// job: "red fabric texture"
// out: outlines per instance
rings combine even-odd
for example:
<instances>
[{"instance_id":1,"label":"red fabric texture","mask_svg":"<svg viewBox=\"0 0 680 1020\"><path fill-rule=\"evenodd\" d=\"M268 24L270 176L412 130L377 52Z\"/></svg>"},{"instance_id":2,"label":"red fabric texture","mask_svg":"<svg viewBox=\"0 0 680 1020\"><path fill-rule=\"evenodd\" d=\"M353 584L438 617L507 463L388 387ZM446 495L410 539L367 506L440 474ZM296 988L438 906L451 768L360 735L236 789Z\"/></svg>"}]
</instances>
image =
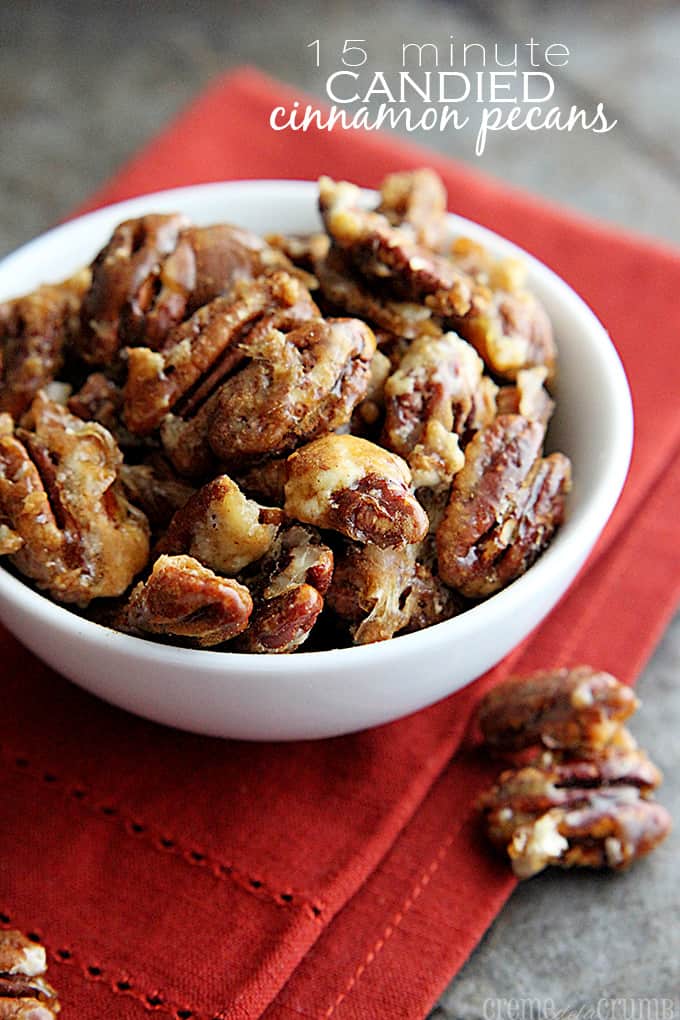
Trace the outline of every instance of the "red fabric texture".
<instances>
[{"instance_id":1,"label":"red fabric texture","mask_svg":"<svg viewBox=\"0 0 680 1020\"><path fill-rule=\"evenodd\" d=\"M643 667L680 597L680 553L676 506L680 504L680 415L677 410L680 370L675 348L680 319L680 257L676 252L548 206L447 160L387 136L354 132L273 133L267 124L271 107L300 97L256 72L244 69L217 82L89 203L88 207L167 187L218 179L272 177L312 178L324 171L374 187L386 172L429 164L443 174L452 209L497 230L543 259L579 291L607 325L623 358L633 390L636 419L635 453L623 497L602 539L574 586L544 624L497 668L466 690L412 717L362 734L315 743L259 745L198 738L153 725L112 708L65 682L0 630L6 724L1 744L3 821L0 831L0 922L41 935L50 951L50 977L62 993L65 1020L137 1020L152 1011L181 1020L249 1020L421 1018L471 951L515 885L507 867L487 851L476 825L473 799L494 772L464 740L469 715L483 690L511 671L590 661L632 682Z\"/></svg>"}]
</instances>

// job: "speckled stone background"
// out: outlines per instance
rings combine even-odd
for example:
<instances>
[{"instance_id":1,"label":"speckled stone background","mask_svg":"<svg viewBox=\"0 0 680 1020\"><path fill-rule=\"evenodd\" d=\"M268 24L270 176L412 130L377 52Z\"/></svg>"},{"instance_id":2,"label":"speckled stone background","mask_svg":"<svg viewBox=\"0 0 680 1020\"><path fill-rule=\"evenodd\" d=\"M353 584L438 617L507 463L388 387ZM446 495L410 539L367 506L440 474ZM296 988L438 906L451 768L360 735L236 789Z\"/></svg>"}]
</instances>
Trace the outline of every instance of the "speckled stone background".
<instances>
[{"instance_id":1,"label":"speckled stone background","mask_svg":"<svg viewBox=\"0 0 680 1020\"><path fill-rule=\"evenodd\" d=\"M329 61L317 72L305 44L319 37L326 53L340 49L345 38L366 39L371 69L397 69L402 41L467 42L563 42L572 52L567 68L554 71L563 105L591 106L601 99L619 123L611 134L504 133L492 137L482 161L475 158L470 134L429 134L414 139L478 166L506 181L590 214L671 242L680 243L680 5L650 0L455 2L388 0L337 0L331 5L289 0L130 2L88 2L84 0L0 0L0 256L49 226L87 196L216 74L230 66L248 61L287 81L321 95ZM678 1020L680 1016L680 839L676 833L657 853L624 876L545 874L520 887L431 1015L432 1020L533 1020L569 1016L602 1020ZM679 713L680 619L676 619L642 677L639 688L644 704L632 727L667 775L659 798L680 818Z\"/></svg>"}]
</instances>

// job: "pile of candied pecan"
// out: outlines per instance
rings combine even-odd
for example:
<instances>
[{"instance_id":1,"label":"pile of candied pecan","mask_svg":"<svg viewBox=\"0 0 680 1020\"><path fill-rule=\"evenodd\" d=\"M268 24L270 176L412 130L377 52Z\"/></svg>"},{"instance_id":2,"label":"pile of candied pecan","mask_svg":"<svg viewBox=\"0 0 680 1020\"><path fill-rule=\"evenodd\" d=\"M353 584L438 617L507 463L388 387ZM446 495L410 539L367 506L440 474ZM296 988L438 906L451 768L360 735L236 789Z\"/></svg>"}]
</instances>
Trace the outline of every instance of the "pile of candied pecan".
<instances>
[{"instance_id":1,"label":"pile of candied pecan","mask_svg":"<svg viewBox=\"0 0 680 1020\"><path fill-rule=\"evenodd\" d=\"M319 201L324 233L262 239L230 225L194 226L182 214L149 215L120 224L90 267L70 279L0 305L0 555L49 596L117 629L200 646L260 653L329 647L383 640L450 618L513 581L532 564L562 522L571 469L565 455L543 453L557 359L550 322L515 259L496 260L470 240L446 241L445 192L436 174L424 170L387 177L376 210L366 210L357 187L321 178Z\"/></svg>"},{"instance_id":2,"label":"pile of candied pecan","mask_svg":"<svg viewBox=\"0 0 680 1020\"><path fill-rule=\"evenodd\" d=\"M44 978L47 969L45 949L16 930L0 930L0 1017L9 1020L52 1020L60 1011L60 1005L55 991Z\"/></svg>"},{"instance_id":3,"label":"pile of candied pecan","mask_svg":"<svg viewBox=\"0 0 680 1020\"><path fill-rule=\"evenodd\" d=\"M671 830L670 815L651 796L663 777L622 723L639 707L633 691L609 674L585 666L570 670L564 669L511 680L492 689L481 702L477 720L487 747L513 761L514 767L502 773L496 785L479 799L490 841L509 854L516 875L526 879L550 865L622 869L655 848Z\"/></svg>"}]
</instances>

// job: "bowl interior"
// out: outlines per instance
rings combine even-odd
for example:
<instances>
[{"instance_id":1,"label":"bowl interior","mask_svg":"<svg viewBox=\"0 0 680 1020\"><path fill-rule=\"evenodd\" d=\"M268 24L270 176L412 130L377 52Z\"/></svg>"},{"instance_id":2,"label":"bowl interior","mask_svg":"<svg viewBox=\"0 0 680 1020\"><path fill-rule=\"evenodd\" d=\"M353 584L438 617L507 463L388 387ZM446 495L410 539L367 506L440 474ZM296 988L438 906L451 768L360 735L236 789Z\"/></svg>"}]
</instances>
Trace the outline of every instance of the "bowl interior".
<instances>
[{"instance_id":1,"label":"bowl interior","mask_svg":"<svg viewBox=\"0 0 680 1020\"><path fill-rule=\"evenodd\" d=\"M549 447L566 452L574 464L574 484L567 521L543 556L521 579L468 613L424 631L379 645L270 658L265 670L294 675L304 668L305 661L322 659L335 666L394 657L396 646L423 646L445 627L448 640L461 640L474 631L480 614L486 615L490 627L523 591L527 596L540 590L560 556L582 558L605 524L617 500L626 475L632 442L632 415L629 391L620 361L601 324L578 296L548 268L499 236L463 218L450 215L451 236L463 234L481 242L497 255L520 254L529 266L529 284L544 303L554 323L560 354L558 405L549 433ZM142 197L108 207L52 230L0 262L0 300L28 291L41 283L60 280L92 259L119 221L145 212L184 211L198 224L229 221L261 233L311 231L321 225L316 208L316 185L312 182L259 181L219 183L183 188ZM149 654L202 660L207 668L217 668L217 660L239 660L239 668L263 668L262 657L167 648L140 639L124 637ZM77 618L0 570L0 595L29 600L33 610L64 627ZM102 631L98 626L78 619L78 627Z\"/></svg>"}]
</instances>

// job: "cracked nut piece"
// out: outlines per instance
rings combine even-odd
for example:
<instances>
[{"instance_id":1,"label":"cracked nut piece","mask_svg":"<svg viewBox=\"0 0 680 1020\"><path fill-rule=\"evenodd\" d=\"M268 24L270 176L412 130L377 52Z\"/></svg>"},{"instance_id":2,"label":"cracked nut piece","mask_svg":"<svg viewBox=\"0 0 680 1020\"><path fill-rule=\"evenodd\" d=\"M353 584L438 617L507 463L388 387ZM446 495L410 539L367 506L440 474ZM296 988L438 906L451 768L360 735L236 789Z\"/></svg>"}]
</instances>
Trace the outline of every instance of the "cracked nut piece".
<instances>
[{"instance_id":1,"label":"cracked nut piece","mask_svg":"<svg viewBox=\"0 0 680 1020\"><path fill-rule=\"evenodd\" d=\"M89 271L85 270L59 284L42 286L32 293L0 304L0 412L8 412L17 420L29 408L36 393L52 381L62 368L65 350L74 338L78 330L80 305L90 279Z\"/></svg>"},{"instance_id":2,"label":"cracked nut piece","mask_svg":"<svg viewBox=\"0 0 680 1020\"><path fill-rule=\"evenodd\" d=\"M326 176L319 179L319 205L324 224L334 244L346 253L361 276L387 290L391 297L408 301L427 302L437 314L463 316L470 310L473 292L472 278L458 268L449 257L435 253L413 239L412 232L405 228L392 226L387 216L361 208L359 188L346 182L335 182Z\"/></svg>"},{"instance_id":3,"label":"cracked nut piece","mask_svg":"<svg viewBox=\"0 0 680 1020\"><path fill-rule=\"evenodd\" d=\"M412 492L410 469L401 458L366 440L350 435L329 435L306 445L289 457L284 509L288 515L300 521L336 531L358 542L371 542L383 548L400 546L421 541L428 532L428 518Z\"/></svg>"},{"instance_id":4,"label":"cracked nut piece","mask_svg":"<svg viewBox=\"0 0 680 1020\"><path fill-rule=\"evenodd\" d=\"M655 848L670 831L670 817L661 805L647 798L651 780L655 786L659 776L650 773L654 768L640 752L621 757L615 752L601 759L588 760L586 772L580 762L568 762L542 767L531 766L503 773L495 786L480 799L488 834L494 844L508 851L515 873L521 878L530 877L549 865L622 869Z\"/></svg>"},{"instance_id":5,"label":"cracked nut piece","mask_svg":"<svg viewBox=\"0 0 680 1020\"><path fill-rule=\"evenodd\" d=\"M337 556L333 579L327 595L327 604L334 613L348 624L355 644L364 644L390 639L398 633L418 630L456 615L458 610L453 593L443 586L426 566L416 562L416 546L410 545L397 548L384 548L371 544L362 545L350 544Z\"/></svg>"},{"instance_id":6,"label":"cracked nut piece","mask_svg":"<svg viewBox=\"0 0 680 1020\"><path fill-rule=\"evenodd\" d=\"M51 1020L59 1014L61 1008L55 991L44 978L47 968L45 950L42 946L30 940L17 930L0 930L0 1020Z\"/></svg>"},{"instance_id":7,"label":"cracked nut piece","mask_svg":"<svg viewBox=\"0 0 680 1020\"><path fill-rule=\"evenodd\" d=\"M283 513L275 508L265 508L246 497L235 482L228 475L220 475L199 489L175 514L157 551L169 554L187 553L204 565L224 575L233 576L239 573L247 566L267 553L275 540Z\"/></svg>"},{"instance_id":8,"label":"cracked nut piece","mask_svg":"<svg viewBox=\"0 0 680 1020\"><path fill-rule=\"evenodd\" d=\"M218 576L191 556L172 556L162 555L155 562L150 577L133 590L127 608L127 623L133 629L148 633L177 636L190 639L201 647L211 647L225 642L246 630L253 606L248 588L233 579Z\"/></svg>"},{"instance_id":9,"label":"cracked nut piece","mask_svg":"<svg viewBox=\"0 0 680 1020\"><path fill-rule=\"evenodd\" d=\"M149 551L148 525L144 514L127 501L119 477L122 456L112 436L100 425L81 421L39 392L33 403L28 420L32 428L18 429L14 435L0 436L0 518L23 540L20 548L10 556L15 567L58 601L86 606L93 598L120 595L147 563Z\"/></svg>"},{"instance_id":10,"label":"cracked nut piece","mask_svg":"<svg viewBox=\"0 0 680 1020\"><path fill-rule=\"evenodd\" d=\"M391 225L410 228L417 242L435 250L442 242L446 232L446 191L440 176L427 167L418 170L390 174L382 182L380 192L381 199L377 211L388 219Z\"/></svg>"},{"instance_id":11,"label":"cracked nut piece","mask_svg":"<svg viewBox=\"0 0 680 1020\"><path fill-rule=\"evenodd\" d=\"M639 703L633 691L610 674L585 665L575 668L541 672L525 677L513 678L493 688L481 701L477 715L478 723L485 741L489 746L501 750L517 750L539 744L550 748L573 749L600 749L611 743L624 721L638 708Z\"/></svg>"},{"instance_id":12,"label":"cracked nut piece","mask_svg":"<svg viewBox=\"0 0 680 1020\"><path fill-rule=\"evenodd\" d=\"M465 465L454 478L448 505L437 531L437 546L440 576L445 583L471 598L487 596L524 573L545 547L564 518L565 498L570 486L570 462L561 454L540 457L545 428L518 415L501 415L489 426L478 431L466 448Z\"/></svg>"},{"instance_id":13,"label":"cracked nut piece","mask_svg":"<svg viewBox=\"0 0 680 1020\"><path fill-rule=\"evenodd\" d=\"M412 343L403 357L397 371L390 376L385 385L386 414L383 437L386 446L407 459L413 472L414 488L449 486L454 475L462 468L465 459L458 440L469 430L475 430L491 422L495 415L495 384L483 375L483 364L473 347L454 333L448 333L438 338L422 336Z\"/></svg>"},{"instance_id":14,"label":"cracked nut piece","mask_svg":"<svg viewBox=\"0 0 680 1020\"><path fill-rule=\"evenodd\" d=\"M238 283L230 297L219 297L202 306L189 318L170 331L161 352L145 347L130 348L128 352L128 372L125 390L125 421L131 431L145 436L158 428L168 412L175 411L183 417L189 417L250 354L250 348L256 344L258 333L270 330L285 330L320 315L308 291L298 280L286 273L279 273L246 285Z\"/></svg>"},{"instance_id":15,"label":"cracked nut piece","mask_svg":"<svg viewBox=\"0 0 680 1020\"><path fill-rule=\"evenodd\" d=\"M334 558L331 550L312 529L293 524L282 530L265 558L256 567L255 576L245 575L254 598L255 606L250 625L238 642L239 649L247 652L284 654L295 651L308 637L316 622L324 604L324 596L328 589L334 568Z\"/></svg>"}]
</instances>

